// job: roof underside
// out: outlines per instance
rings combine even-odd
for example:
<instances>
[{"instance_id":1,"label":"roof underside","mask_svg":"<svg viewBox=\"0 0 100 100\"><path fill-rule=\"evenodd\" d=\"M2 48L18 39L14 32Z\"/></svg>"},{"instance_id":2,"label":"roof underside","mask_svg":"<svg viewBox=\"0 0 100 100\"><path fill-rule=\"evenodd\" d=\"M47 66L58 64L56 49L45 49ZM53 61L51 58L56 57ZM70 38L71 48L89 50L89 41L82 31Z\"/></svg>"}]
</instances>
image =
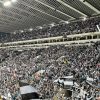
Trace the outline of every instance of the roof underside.
<instances>
[{"instance_id":1,"label":"roof underside","mask_svg":"<svg viewBox=\"0 0 100 100\"><path fill-rule=\"evenodd\" d=\"M17 0L17 2L12 4L10 7L4 7L1 2L0 7L0 31L3 32L8 32L6 33L12 32L17 30L21 30L31 28L36 28L36 26L43 26L45 24L49 24L53 22L58 23L61 21L73 20L76 19L87 16L92 16L100 14L100 0L87 0L84 2L83 2L84 0Z\"/></svg>"}]
</instances>

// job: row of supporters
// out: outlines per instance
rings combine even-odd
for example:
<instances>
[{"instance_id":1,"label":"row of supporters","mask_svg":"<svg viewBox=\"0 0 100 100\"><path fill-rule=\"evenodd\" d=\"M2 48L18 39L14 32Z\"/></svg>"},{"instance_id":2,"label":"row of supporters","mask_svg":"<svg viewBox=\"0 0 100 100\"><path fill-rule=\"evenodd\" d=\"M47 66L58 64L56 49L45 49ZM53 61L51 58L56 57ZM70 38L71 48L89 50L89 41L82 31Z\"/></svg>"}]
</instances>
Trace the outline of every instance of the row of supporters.
<instances>
[{"instance_id":1,"label":"row of supporters","mask_svg":"<svg viewBox=\"0 0 100 100\"><path fill-rule=\"evenodd\" d=\"M22 31L24 32L18 31L11 33L6 34L5 32L5 34L1 33L0 36L0 42L2 43L11 42L18 41L29 40L41 38L57 37L58 36L66 36L76 34L87 33L92 32L96 32L100 31L100 17L95 17L97 18L90 18L84 21L82 20L74 22L73 22L68 23L70 24L62 23L55 25L52 27L47 26L42 28L43 29L34 29L30 31Z\"/></svg>"},{"instance_id":2,"label":"row of supporters","mask_svg":"<svg viewBox=\"0 0 100 100\"><path fill-rule=\"evenodd\" d=\"M82 40L95 39L99 39L100 37L100 35L98 34L94 35L90 35L84 36L75 36L73 37L69 36L71 37L66 37L66 38L61 36L57 37L53 37L53 39L51 38L52 39L46 38L40 39L25 41L13 42L9 43L5 43L1 44L1 48L3 46L9 46L22 45L36 44L50 43L61 42L69 41ZM54 38L55 38L55 39L54 40Z\"/></svg>"},{"instance_id":3,"label":"row of supporters","mask_svg":"<svg viewBox=\"0 0 100 100\"><path fill-rule=\"evenodd\" d=\"M19 92L20 86L19 88L18 81L21 80L25 80L34 87L35 87L38 92L42 98L42 99L46 99L54 97L59 89L59 84L57 83L61 83L62 78L66 77L67 76L73 76L75 80L74 79L74 83L77 83L79 88L82 88L88 96L92 97L90 96L99 97L99 94L97 94L97 89L89 85L97 86L95 87L99 88L99 79L98 75L100 72L99 67L97 67L100 61L100 57L98 48L100 47L96 44L93 45L86 46L66 47L65 45L61 45L51 46L47 48L37 49L21 50L21 51L5 49L3 51L1 48L0 53L0 63L1 61L0 70L1 74L0 81L1 82L0 87L1 88L0 93L2 93L2 95L4 95L9 91L14 99L12 100L21 100L20 97L20 90ZM84 98L84 95L83 95L80 90L77 96L81 98ZM86 79L87 77L90 81L91 82L86 83ZM72 84L69 85L73 85L73 81L72 83L69 79L68 81ZM71 98L67 99L66 97L65 100L72 100ZM64 82L64 86L69 83ZM59 80L58 82L56 81ZM59 99L62 100L64 99Z\"/></svg>"}]
</instances>

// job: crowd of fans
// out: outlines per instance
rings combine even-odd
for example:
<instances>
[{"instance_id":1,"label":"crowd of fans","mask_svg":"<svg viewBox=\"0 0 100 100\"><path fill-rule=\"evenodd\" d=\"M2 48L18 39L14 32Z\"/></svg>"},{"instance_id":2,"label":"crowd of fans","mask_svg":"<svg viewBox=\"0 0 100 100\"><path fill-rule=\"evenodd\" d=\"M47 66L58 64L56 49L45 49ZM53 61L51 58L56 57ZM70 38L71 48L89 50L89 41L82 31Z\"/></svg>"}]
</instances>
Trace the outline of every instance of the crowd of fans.
<instances>
[{"instance_id":1,"label":"crowd of fans","mask_svg":"<svg viewBox=\"0 0 100 100\"><path fill-rule=\"evenodd\" d=\"M53 98L54 94L55 96L59 87L54 84L54 80L58 79L58 78L70 75L72 75L75 77L75 81L79 84L80 88L83 88L86 92L87 95L91 97L91 95L95 97L96 97L96 89L89 85L84 81L87 76L88 76L96 80L93 84L98 87L99 81L97 74L100 73L100 70L97 69L97 62L99 55L99 53L95 46L90 45L86 46L80 46L72 47L74 46L68 47L67 47L63 45L58 45L56 46L51 46L47 48L39 49L33 49L20 51L6 50L0 50L0 61L1 59L0 68L0 90L1 88L0 93L1 93L6 96L10 93L11 96L13 100L20 100L20 95L19 86L18 84L20 80L28 80L26 81L37 89L39 93L41 98ZM82 94L79 98L83 98ZM2 57L6 57L4 58L2 60ZM40 74L39 72L40 70Z\"/></svg>"},{"instance_id":2,"label":"crowd of fans","mask_svg":"<svg viewBox=\"0 0 100 100\"><path fill-rule=\"evenodd\" d=\"M80 98L84 98L87 96L95 98L99 94L96 94L96 90L97 86L99 86L100 77L97 76L100 72L100 71L97 66L97 64L99 57L100 57L99 52L97 45L93 46L94 45L75 46L71 46L67 47L64 45L55 45L57 46L52 46L45 48L38 49L22 50L17 50L1 49L0 52L0 93L8 97L12 98L12 100L20 100L21 97L19 89L19 81L21 80L25 80L30 84L35 87L40 95L40 97L44 99L47 98L53 98L59 90L60 86L56 85L55 85L54 81L59 78L71 75L75 76L74 77L74 81L78 83L79 84L80 92L82 88L86 92L85 97L83 95L79 95ZM1 43L6 42L35 39L38 38L52 37L55 36L66 36L71 34L75 34L91 32L95 32L98 30L96 25L99 25L100 19L99 17L95 18L89 19L85 21L72 22L68 24L63 23L63 24L56 25L52 27L48 27L40 29L25 32L21 32L14 34L0 34L0 41ZM93 82L93 86L96 86L96 88L86 83L86 78L87 76L92 78L96 80ZM71 100L71 99L72 98L68 99ZM88 99L83 99L86 100Z\"/></svg>"},{"instance_id":3,"label":"crowd of fans","mask_svg":"<svg viewBox=\"0 0 100 100\"><path fill-rule=\"evenodd\" d=\"M39 29L34 29L30 31L22 31L11 33L4 34L4 33L0 35L0 42L11 42L15 41L28 40L33 39L44 38L58 36L66 36L72 34L86 33L90 32L94 32L98 31L97 25L100 25L100 17L95 17L97 18L91 18L84 21L82 20L80 20L76 22L72 22L68 24L67 23L63 23L53 26L43 27L45 28Z\"/></svg>"}]
</instances>

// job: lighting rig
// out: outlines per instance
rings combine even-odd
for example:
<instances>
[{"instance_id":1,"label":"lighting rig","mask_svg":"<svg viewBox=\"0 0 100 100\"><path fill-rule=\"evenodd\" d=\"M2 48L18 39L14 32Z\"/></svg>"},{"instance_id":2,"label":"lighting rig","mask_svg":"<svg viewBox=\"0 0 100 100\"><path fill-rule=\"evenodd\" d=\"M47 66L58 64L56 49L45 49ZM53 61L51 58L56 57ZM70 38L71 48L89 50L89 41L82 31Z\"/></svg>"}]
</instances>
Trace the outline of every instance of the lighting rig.
<instances>
[{"instance_id":1,"label":"lighting rig","mask_svg":"<svg viewBox=\"0 0 100 100\"><path fill-rule=\"evenodd\" d=\"M12 5L14 3L18 1L16 0L0 0L0 4L1 2L4 7L8 7Z\"/></svg>"}]
</instances>

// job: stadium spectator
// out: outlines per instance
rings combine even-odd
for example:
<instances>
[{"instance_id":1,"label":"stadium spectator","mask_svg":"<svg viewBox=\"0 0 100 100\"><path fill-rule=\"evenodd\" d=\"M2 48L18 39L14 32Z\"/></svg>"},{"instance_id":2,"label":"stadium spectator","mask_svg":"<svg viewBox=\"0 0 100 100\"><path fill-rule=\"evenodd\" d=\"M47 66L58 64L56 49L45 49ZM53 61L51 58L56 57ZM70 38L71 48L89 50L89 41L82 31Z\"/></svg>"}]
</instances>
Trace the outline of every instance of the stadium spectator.
<instances>
[{"instance_id":1,"label":"stadium spectator","mask_svg":"<svg viewBox=\"0 0 100 100\"><path fill-rule=\"evenodd\" d=\"M57 92L54 84L54 80L58 79L58 78L70 75L74 75L75 79L75 80L80 86L88 95L89 96L93 95L96 93L95 89L94 89L85 82L87 76L92 78L98 80L97 73L96 62L98 59L97 60L98 53L97 49L93 46L92 45L86 46L66 47L62 45L58 45L56 46L52 46L48 48L20 51L4 50L5 51L0 50L0 59L2 59L2 55L4 56L4 60L2 61L0 65L1 81L0 88L1 88L0 92L5 95L6 93L6 96L9 92L10 94L13 99L14 100L19 100L20 97L19 86L18 84L19 80L27 80L29 84L30 84L35 87L36 87L40 94L40 95L43 99L46 98L52 98ZM97 81L92 84L97 85L98 83L98 81ZM82 94L81 96L80 94L81 98L83 98Z\"/></svg>"},{"instance_id":2,"label":"stadium spectator","mask_svg":"<svg viewBox=\"0 0 100 100\"><path fill-rule=\"evenodd\" d=\"M85 20L87 21L80 20L76 22L72 22L68 24L64 23L56 25L52 27L47 27L40 29L35 29L31 31L16 32L12 33L8 33L6 34L7 33L3 34L5 33L2 34L1 32L0 37L0 41L1 43L8 42L18 41L27 40L35 39L40 38L54 37L57 36L66 36L72 34L78 34L83 33L94 32L98 31L97 26L95 25L100 25L100 17L95 17L97 18L92 18Z\"/></svg>"}]
</instances>

